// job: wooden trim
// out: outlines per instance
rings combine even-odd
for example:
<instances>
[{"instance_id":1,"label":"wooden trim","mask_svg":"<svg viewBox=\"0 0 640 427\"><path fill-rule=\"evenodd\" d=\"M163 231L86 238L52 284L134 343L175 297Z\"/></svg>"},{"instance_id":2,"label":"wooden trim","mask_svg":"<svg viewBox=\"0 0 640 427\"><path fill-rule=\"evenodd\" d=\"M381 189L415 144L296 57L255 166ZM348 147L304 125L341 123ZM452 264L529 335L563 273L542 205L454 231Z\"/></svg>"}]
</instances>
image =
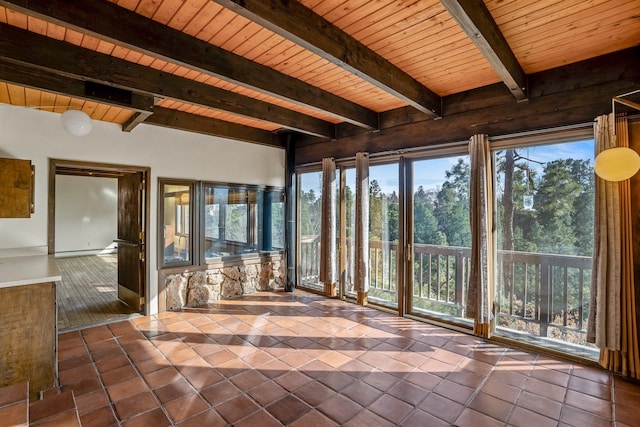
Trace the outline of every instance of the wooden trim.
<instances>
[{"instance_id":1,"label":"wooden trim","mask_svg":"<svg viewBox=\"0 0 640 427\"><path fill-rule=\"evenodd\" d=\"M440 117L441 98L432 91L376 53L331 23L307 8L301 3L282 0L214 0L215 2L293 42L398 98L431 117Z\"/></svg>"},{"instance_id":2,"label":"wooden trim","mask_svg":"<svg viewBox=\"0 0 640 427\"><path fill-rule=\"evenodd\" d=\"M154 113L150 112L144 112L146 113L139 112L135 112L126 122L122 124L122 130L125 132L131 132L138 124L142 123L149 117Z\"/></svg>"},{"instance_id":3,"label":"wooden trim","mask_svg":"<svg viewBox=\"0 0 640 427\"><path fill-rule=\"evenodd\" d=\"M144 194L144 212L142 213L144 217L144 254L145 260L149 260L149 242L150 238L149 234L150 214L150 181L151 171L150 167L102 163L57 159L49 159L48 202L48 254L55 254L55 181L58 168L72 168L78 172L73 175L80 175L84 169L85 176L99 175L107 172L136 173L142 173ZM145 262L143 273L144 274L141 298L147 301L146 296L150 294L149 284L149 262ZM145 314L149 314L149 304L145 303L143 309Z\"/></svg>"}]
</instances>

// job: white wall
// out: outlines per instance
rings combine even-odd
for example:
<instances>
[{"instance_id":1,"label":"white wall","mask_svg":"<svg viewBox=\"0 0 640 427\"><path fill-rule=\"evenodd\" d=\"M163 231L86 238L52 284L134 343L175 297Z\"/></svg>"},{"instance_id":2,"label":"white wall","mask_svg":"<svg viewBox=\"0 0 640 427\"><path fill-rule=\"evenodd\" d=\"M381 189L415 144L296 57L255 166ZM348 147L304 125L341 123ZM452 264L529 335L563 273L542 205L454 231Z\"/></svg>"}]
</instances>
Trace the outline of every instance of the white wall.
<instances>
[{"instance_id":1,"label":"white wall","mask_svg":"<svg viewBox=\"0 0 640 427\"><path fill-rule=\"evenodd\" d=\"M263 185L284 186L285 152L280 149L141 124L129 133L122 132L120 126L94 120L92 133L84 137L74 137L64 131L60 122L60 114L0 104L0 157L30 159L36 167L35 186L35 213L28 219L0 219L0 249L47 246L48 163L50 158L151 167L149 243L149 269L148 310L152 313L157 312L157 181L159 177L232 182Z\"/></svg>"},{"instance_id":2,"label":"white wall","mask_svg":"<svg viewBox=\"0 0 640 427\"><path fill-rule=\"evenodd\" d=\"M56 175L55 243L56 252L102 251L111 246L117 237L117 213L118 182L117 178L111 178Z\"/></svg>"}]
</instances>

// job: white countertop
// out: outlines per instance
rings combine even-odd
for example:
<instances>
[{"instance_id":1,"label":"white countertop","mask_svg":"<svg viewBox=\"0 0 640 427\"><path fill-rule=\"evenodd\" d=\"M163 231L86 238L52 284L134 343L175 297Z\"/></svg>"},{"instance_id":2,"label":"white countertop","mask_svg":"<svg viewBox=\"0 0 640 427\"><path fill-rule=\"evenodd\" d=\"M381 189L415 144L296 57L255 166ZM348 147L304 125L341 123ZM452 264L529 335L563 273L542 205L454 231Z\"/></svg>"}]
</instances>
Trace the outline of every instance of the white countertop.
<instances>
[{"instance_id":1,"label":"white countertop","mask_svg":"<svg viewBox=\"0 0 640 427\"><path fill-rule=\"evenodd\" d=\"M0 258L0 288L5 288L15 286L19 286L39 283L60 281L61 277L60 272L54 257L47 255L34 255L32 256L24 256Z\"/></svg>"}]
</instances>

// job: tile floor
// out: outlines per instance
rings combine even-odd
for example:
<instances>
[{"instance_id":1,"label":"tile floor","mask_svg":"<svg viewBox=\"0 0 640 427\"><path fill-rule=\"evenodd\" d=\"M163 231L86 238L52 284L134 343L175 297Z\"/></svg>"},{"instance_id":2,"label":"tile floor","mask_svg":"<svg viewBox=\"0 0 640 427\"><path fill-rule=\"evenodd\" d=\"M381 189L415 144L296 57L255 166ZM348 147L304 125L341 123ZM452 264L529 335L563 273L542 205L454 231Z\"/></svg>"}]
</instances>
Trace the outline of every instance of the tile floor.
<instances>
[{"instance_id":1,"label":"tile floor","mask_svg":"<svg viewBox=\"0 0 640 427\"><path fill-rule=\"evenodd\" d=\"M59 375L62 388L74 391L82 426L280 426L482 426L612 426L639 425L640 387L598 369L502 346L467 335L301 291L293 293L264 292L195 309L165 313L59 335Z\"/></svg>"}]
</instances>

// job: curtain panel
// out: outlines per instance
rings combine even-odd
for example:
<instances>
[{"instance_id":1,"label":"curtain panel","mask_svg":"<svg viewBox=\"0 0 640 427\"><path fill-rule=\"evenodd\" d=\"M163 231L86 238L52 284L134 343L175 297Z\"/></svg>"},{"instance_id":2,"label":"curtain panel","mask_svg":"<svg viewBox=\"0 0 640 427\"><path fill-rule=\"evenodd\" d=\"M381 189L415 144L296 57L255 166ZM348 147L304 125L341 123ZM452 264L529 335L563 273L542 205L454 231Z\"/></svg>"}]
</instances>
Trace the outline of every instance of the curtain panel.
<instances>
[{"instance_id":1,"label":"curtain panel","mask_svg":"<svg viewBox=\"0 0 640 427\"><path fill-rule=\"evenodd\" d=\"M472 240L469 281L467 296L466 312L467 316L474 319L474 334L488 338L491 332L493 289L493 264L492 221L493 179L488 138L484 135L475 135L470 139L469 150L471 166L470 189L470 217Z\"/></svg>"},{"instance_id":2,"label":"curtain panel","mask_svg":"<svg viewBox=\"0 0 640 427\"><path fill-rule=\"evenodd\" d=\"M335 160L332 158L324 158L322 162L322 207L321 230L320 253L320 265L319 280L324 283L325 294L335 297L336 287L336 191L336 171Z\"/></svg>"},{"instance_id":3,"label":"curtain panel","mask_svg":"<svg viewBox=\"0 0 640 427\"><path fill-rule=\"evenodd\" d=\"M354 273L354 286L357 293L357 302L363 305L367 303L367 295L369 288L369 179L369 158L368 153L362 152L356 153L356 195L355 218L355 249L354 260L355 264Z\"/></svg>"},{"instance_id":4,"label":"curtain panel","mask_svg":"<svg viewBox=\"0 0 640 427\"><path fill-rule=\"evenodd\" d=\"M612 182L596 177L595 186L594 237L592 279L590 298L590 316L587 329L587 341L594 343L601 349L620 350L620 328L621 324L620 299L621 239L620 208L620 194L618 182ZM607 149L616 147L613 114L597 117L594 127L595 139L595 156Z\"/></svg>"},{"instance_id":5,"label":"curtain panel","mask_svg":"<svg viewBox=\"0 0 640 427\"><path fill-rule=\"evenodd\" d=\"M618 298L619 304L615 304L611 307L607 304L604 309L619 309L619 314L608 312L604 314L596 312L596 321L588 324L594 323L594 327L589 336L596 343L600 342L606 345L601 347L599 364L605 368L631 378L640 379L640 356L636 312L636 299L633 254L633 226L631 204L631 187L629 179L613 184L613 188L618 190L619 196L619 231L620 239L618 245L620 252L620 259L616 265L619 266L619 285ZM598 131L602 132L606 129L609 133L609 144L618 147L629 147L629 128L628 119L624 117L615 118L611 115L599 117L596 123L596 141L598 137ZM615 325L616 318L620 320L617 329L619 337L619 349L614 349L607 347L607 336L598 341L598 334L609 333L609 327L598 325L598 321L605 322L613 320L610 324ZM599 287L592 283L592 301L595 293L600 291ZM598 126L598 121L603 122L606 120L608 126ZM599 222L596 222L596 236L603 230L598 230ZM595 307L597 311L603 308L592 303L591 307ZM611 295L604 293L611 298L616 298L616 292ZM601 208L596 205L596 216ZM601 214L607 214L608 210L604 210ZM594 259L594 267L599 264ZM606 139L607 135L603 135L602 139ZM615 134L612 133L615 125Z\"/></svg>"}]
</instances>

